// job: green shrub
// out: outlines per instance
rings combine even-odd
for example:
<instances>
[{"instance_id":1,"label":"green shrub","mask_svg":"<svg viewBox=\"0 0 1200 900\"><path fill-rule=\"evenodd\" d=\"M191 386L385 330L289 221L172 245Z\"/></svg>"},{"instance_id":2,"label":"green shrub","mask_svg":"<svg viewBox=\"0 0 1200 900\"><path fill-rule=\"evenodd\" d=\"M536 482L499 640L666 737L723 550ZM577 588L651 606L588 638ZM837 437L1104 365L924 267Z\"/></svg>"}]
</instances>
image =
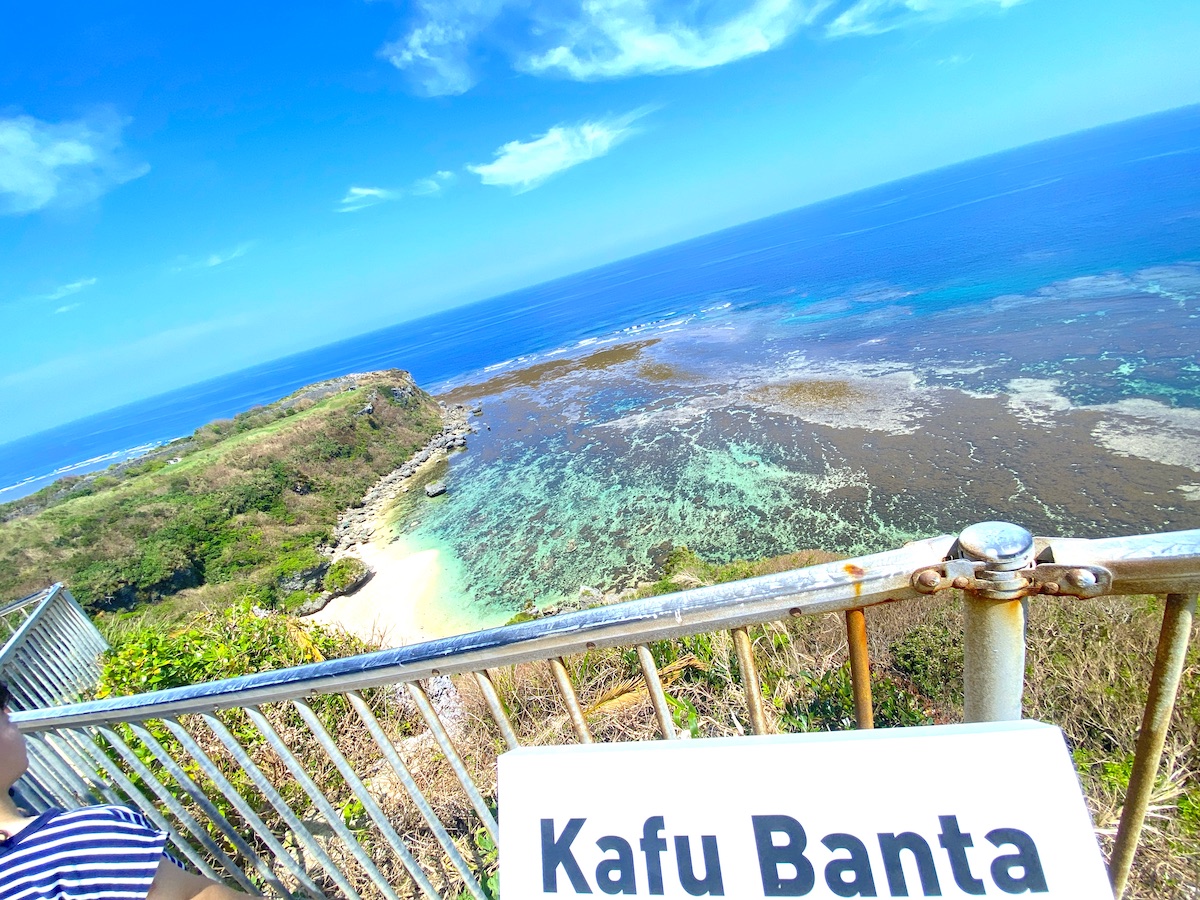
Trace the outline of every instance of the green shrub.
<instances>
[{"instance_id":1,"label":"green shrub","mask_svg":"<svg viewBox=\"0 0 1200 900\"><path fill-rule=\"evenodd\" d=\"M892 658L892 668L909 680L920 693L933 701L948 700L961 705L963 690L963 652L961 631L951 628L942 621L920 623L888 647Z\"/></svg>"},{"instance_id":2,"label":"green shrub","mask_svg":"<svg viewBox=\"0 0 1200 900\"><path fill-rule=\"evenodd\" d=\"M113 638L118 642L106 655L96 697L122 696L222 679L363 652L367 647L353 638L336 636L317 627L304 627L290 617L255 610L248 599L224 611L200 614L184 627L168 633L152 628L136 629Z\"/></svg>"},{"instance_id":3,"label":"green shrub","mask_svg":"<svg viewBox=\"0 0 1200 900\"><path fill-rule=\"evenodd\" d=\"M802 672L798 677L808 689L798 693L785 707L780 717L783 730L800 732L845 730L855 728L855 718L852 681L848 662L839 667L816 674ZM916 697L890 676L872 673L871 686L875 726L880 728L917 726L932 724L933 718Z\"/></svg>"},{"instance_id":4,"label":"green shrub","mask_svg":"<svg viewBox=\"0 0 1200 900\"><path fill-rule=\"evenodd\" d=\"M344 590L364 575L368 569L362 561L354 557L347 556L338 560L331 565L323 580L323 586L326 591L335 592Z\"/></svg>"}]
</instances>

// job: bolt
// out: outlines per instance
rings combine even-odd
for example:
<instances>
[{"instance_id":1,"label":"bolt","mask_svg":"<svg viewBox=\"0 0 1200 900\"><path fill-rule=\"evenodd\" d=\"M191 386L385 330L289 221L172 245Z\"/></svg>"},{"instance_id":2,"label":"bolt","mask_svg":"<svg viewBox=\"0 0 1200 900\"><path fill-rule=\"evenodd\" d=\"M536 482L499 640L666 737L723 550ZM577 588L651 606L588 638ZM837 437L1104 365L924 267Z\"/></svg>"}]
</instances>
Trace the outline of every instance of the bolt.
<instances>
[{"instance_id":1,"label":"bolt","mask_svg":"<svg viewBox=\"0 0 1200 900\"><path fill-rule=\"evenodd\" d=\"M1051 581L1044 584L1042 589L1044 593L1051 595L1057 595L1060 591L1059 583Z\"/></svg>"},{"instance_id":2,"label":"bolt","mask_svg":"<svg viewBox=\"0 0 1200 900\"><path fill-rule=\"evenodd\" d=\"M436 677L440 675L440 670L438 669L431 669L431 675Z\"/></svg>"},{"instance_id":3,"label":"bolt","mask_svg":"<svg viewBox=\"0 0 1200 900\"><path fill-rule=\"evenodd\" d=\"M970 584L970 579L964 576L958 576L952 581L953 587L960 589L966 589Z\"/></svg>"},{"instance_id":4,"label":"bolt","mask_svg":"<svg viewBox=\"0 0 1200 900\"><path fill-rule=\"evenodd\" d=\"M1087 588L1094 587L1097 582L1095 574L1088 570L1080 568L1072 570L1066 574L1066 578L1069 583L1078 588Z\"/></svg>"},{"instance_id":5,"label":"bolt","mask_svg":"<svg viewBox=\"0 0 1200 900\"><path fill-rule=\"evenodd\" d=\"M801 608L797 607L789 609L789 614L793 617L801 617L803 614Z\"/></svg>"},{"instance_id":6,"label":"bolt","mask_svg":"<svg viewBox=\"0 0 1200 900\"><path fill-rule=\"evenodd\" d=\"M586 643L586 649L590 650L594 650L596 648L596 644L590 641Z\"/></svg>"},{"instance_id":7,"label":"bolt","mask_svg":"<svg viewBox=\"0 0 1200 900\"><path fill-rule=\"evenodd\" d=\"M937 588L941 582L941 578L937 572L933 570L926 570L919 575L917 579L919 586L930 589Z\"/></svg>"}]
</instances>

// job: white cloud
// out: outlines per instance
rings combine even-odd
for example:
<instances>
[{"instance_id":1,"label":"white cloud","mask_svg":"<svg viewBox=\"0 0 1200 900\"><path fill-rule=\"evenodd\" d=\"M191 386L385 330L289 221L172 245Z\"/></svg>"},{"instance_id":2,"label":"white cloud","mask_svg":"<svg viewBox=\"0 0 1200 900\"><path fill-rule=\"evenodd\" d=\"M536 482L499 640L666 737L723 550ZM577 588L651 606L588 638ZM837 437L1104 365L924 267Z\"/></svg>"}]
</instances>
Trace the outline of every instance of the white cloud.
<instances>
[{"instance_id":1,"label":"white cloud","mask_svg":"<svg viewBox=\"0 0 1200 900\"><path fill-rule=\"evenodd\" d=\"M401 191L372 187L363 187L351 186L346 194L339 202L337 212L353 212L391 200L399 199L403 195Z\"/></svg>"},{"instance_id":2,"label":"white cloud","mask_svg":"<svg viewBox=\"0 0 1200 900\"><path fill-rule=\"evenodd\" d=\"M618 144L637 132L633 123L649 110L639 109L623 116L571 125L556 125L541 136L529 141L511 141L498 149L492 163L466 166L468 170L479 176L483 184L514 187L517 192L524 192L537 186L554 174L605 154Z\"/></svg>"},{"instance_id":3,"label":"white cloud","mask_svg":"<svg viewBox=\"0 0 1200 900\"><path fill-rule=\"evenodd\" d=\"M178 257L171 267L171 271L175 273L215 268L221 266L245 255L254 247L256 241L247 241L227 250L214 252L200 258Z\"/></svg>"},{"instance_id":4,"label":"white cloud","mask_svg":"<svg viewBox=\"0 0 1200 900\"><path fill-rule=\"evenodd\" d=\"M245 255L252 248L252 243L248 242L239 245L231 250L218 253L210 254L204 261L204 266L210 268L222 265Z\"/></svg>"},{"instance_id":5,"label":"white cloud","mask_svg":"<svg viewBox=\"0 0 1200 900\"><path fill-rule=\"evenodd\" d=\"M518 67L529 72L559 74L580 81L688 71L719 66L776 48L801 26L809 23L829 5L828 0L758 0L732 14L722 15L721 4L662 4L649 0L589 0L581 5L580 18L560 25L561 42L540 53L531 54L517 61Z\"/></svg>"},{"instance_id":6,"label":"white cloud","mask_svg":"<svg viewBox=\"0 0 1200 900\"><path fill-rule=\"evenodd\" d=\"M463 94L478 81L477 67L490 56L506 56L517 71L584 81L685 72L714 67L776 49L801 30L831 38L874 35L923 22L942 21L973 11L1013 7L1024 0L690 0L684 4L667 0L581 0L569 4L539 0L418 0L406 35L382 48L379 54L408 75L419 93L434 96Z\"/></svg>"},{"instance_id":7,"label":"white cloud","mask_svg":"<svg viewBox=\"0 0 1200 900\"><path fill-rule=\"evenodd\" d=\"M988 7L1006 9L1019 4L1023 0L858 0L827 24L825 31L829 37L864 36L880 34L923 21L944 21L974 8Z\"/></svg>"},{"instance_id":8,"label":"white cloud","mask_svg":"<svg viewBox=\"0 0 1200 900\"><path fill-rule=\"evenodd\" d=\"M403 37L384 46L379 54L398 68L407 72L418 92L430 96L459 95L470 89L475 82L471 58L471 45L502 11L505 0L463 0L447 3L436 0L423 0L415 4L417 24Z\"/></svg>"},{"instance_id":9,"label":"white cloud","mask_svg":"<svg viewBox=\"0 0 1200 900\"><path fill-rule=\"evenodd\" d=\"M40 298L51 302L60 300L93 285L97 282L97 278L91 277L66 284L59 287Z\"/></svg>"},{"instance_id":10,"label":"white cloud","mask_svg":"<svg viewBox=\"0 0 1200 900\"><path fill-rule=\"evenodd\" d=\"M397 189L374 187L350 187L335 209L339 212L353 212L386 202L400 199L407 195L418 196L433 196L441 193L444 187L450 184L456 177L452 171L438 170L430 176L417 179L407 189Z\"/></svg>"},{"instance_id":11,"label":"white cloud","mask_svg":"<svg viewBox=\"0 0 1200 900\"><path fill-rule=\"evenodd\" d=\"M59 307L54 310L55 314L61 314L69 312L80 307L82 304L77 302Z\"/></svg>"},{"instance_id":12,"label":"white cloud","mask_svg":"<svg viewBox=\"0 0 1200 900\"><path fill-rule=\"evenodd\" d=\"M0 119L0 214L22 215L52 206L71 207L90 202L116 186L141 176L150 170L148 164L131 162L122 151L121 132L127 121L103 111L79 120L50 123L25 115Z\"/></svg>"},{"instance_id":13,"label":"white cloud","mask_svg":"<svg viewBox=\"0 0 1200 900\"><path fill-rule=\"evenodd\" d=\"M429 177L416 180L410 188L411 193L418 196L427 196L440 193L445 185L449 184L456 177L452 171L439 170Z\"/></svg>"}]
</instances>

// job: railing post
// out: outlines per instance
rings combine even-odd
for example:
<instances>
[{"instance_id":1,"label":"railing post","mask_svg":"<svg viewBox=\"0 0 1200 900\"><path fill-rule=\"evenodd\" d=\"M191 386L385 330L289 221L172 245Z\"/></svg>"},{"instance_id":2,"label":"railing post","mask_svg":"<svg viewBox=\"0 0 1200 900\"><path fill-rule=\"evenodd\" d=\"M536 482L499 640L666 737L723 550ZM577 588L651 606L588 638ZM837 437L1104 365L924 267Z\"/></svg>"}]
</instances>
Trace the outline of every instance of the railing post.
<instances>
[{"instance_id":1,"label":"railing post","mask_svg":"<svg viewBox=\"0 0 1200 900\"><path fill-rule=\"evenodd\" d=\"M1019 597L1026 582L1015 572L1032 564L1034 555L1033 537L1025 528L1002 522L985 522L967 527L958 538L958 550L963 558L984 563L984 568L976 577L987 587L965 592L964 629L964 721L969 722L1008 721L1021 719L1025 656L1026 602Z\"/></svg>"},{"instance_id":2,"label":"railing post","mask_svg":"<svg viewBox=\"0 0 1200 900\"><path fill-rule=\"evenodd\" d=\"M1197 605L1197 595L1168 594L1148 696L1138 737L1135 756L1110 863L1110 879L1116 899L1120 900L1124 892L1152 794L1186 658L1191 628Z\"/></svg>"}]
</instances>

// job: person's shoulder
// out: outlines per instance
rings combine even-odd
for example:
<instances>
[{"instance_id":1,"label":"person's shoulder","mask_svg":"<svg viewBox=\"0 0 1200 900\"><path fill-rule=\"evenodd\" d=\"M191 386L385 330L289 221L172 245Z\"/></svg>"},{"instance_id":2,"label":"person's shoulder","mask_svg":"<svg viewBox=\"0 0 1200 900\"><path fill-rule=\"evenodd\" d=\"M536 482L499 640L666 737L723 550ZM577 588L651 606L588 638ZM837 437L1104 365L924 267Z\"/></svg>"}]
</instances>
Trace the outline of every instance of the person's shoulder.
<instances>
[{"instance_id":1,"label":"person's shoulder","mask_svg":"<svg viewBox=\"0 0 1200 900\"><path fill-rule=\"evenodd\" d=\"M126 807L114 805L96 805L60 812L55 818L55 823L102 826L107 825L118 827L127 826L153 831L159 830L141 813Z\"/></svg>"}]
</instances>

